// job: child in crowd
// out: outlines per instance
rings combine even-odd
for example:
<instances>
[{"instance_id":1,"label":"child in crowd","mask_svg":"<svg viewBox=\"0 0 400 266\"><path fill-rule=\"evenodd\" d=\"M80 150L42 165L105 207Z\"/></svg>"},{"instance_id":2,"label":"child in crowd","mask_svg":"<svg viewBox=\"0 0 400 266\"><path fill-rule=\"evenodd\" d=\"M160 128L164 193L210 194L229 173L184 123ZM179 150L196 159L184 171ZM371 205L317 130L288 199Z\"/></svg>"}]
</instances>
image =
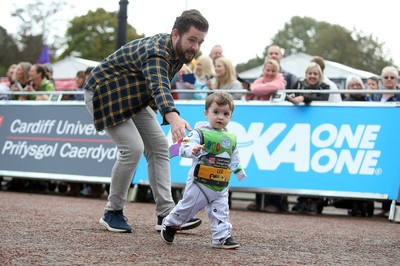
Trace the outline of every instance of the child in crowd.
<instances>
[{"instance_id":1,"label":"child in crowd","mask_svg":"<svg viewBox=\"0 0 400 266\"><path fill-rule=\"evenodd\" d=\"M209 124L191 131L189 135L183 139L182 145L179 150L179 154L184 157L193 159L192 166L189 172L184 194L182 198L168 216L164 218L161 232L161 236L164 242L168 244L172 244L177 230L180 230L180 226L188 221L204 208L210 220L210 224L212 232L212 247L223 249L237 249L240 245L231 238L232 225L229 221L228 186L231 172L234 172L239 181L243 181L246 177L246 173L240 165L236 135L225 128L231 119L234 108L234 102L231 94L221 91L217 91L207 96L205 104L205 109L204 113L208 120Z\"/></svg>"},{"instance_id":2,"label":"child in crowd","mask_svg":"<svg viewBox=\"0 0 400 266\"><path fill-rule=\"evenodd\" d=\"M379 81L378 77L372 76L366 80L366 82L365 86L366 90L379 90ZM373 95L374 94L367 93L366 97L368 101L372 101Z\"/></svg>"},{"instance_id":3,"label":"child in crowd","mask_svg":"<svg viewBox=\"0 0 400 266\"><path fill-rule=\"evenodd\" d=\"M286 82L283 76L280 72L280 68L279 64L276 60L272 59L267 59L264 64L263 71L263 76L257 79L251 84L250 89L256 97L256 99L261 100L269 100L271 95L280 90L285 90Z\"/></svg>"}]
</instances>

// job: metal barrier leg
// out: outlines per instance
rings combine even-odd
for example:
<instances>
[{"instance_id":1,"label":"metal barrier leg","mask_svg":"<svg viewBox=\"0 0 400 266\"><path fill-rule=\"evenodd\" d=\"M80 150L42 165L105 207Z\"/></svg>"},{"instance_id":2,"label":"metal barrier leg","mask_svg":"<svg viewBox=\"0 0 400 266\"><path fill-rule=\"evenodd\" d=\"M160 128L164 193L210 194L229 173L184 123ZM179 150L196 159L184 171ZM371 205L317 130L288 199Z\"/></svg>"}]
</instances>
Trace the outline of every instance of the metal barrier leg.
<instances>
[{"instance_id":1,"label":"metal barrier leg","mask_svg":"<svg viewBox=\"0 0 400 266\"><path fill-rule=\"evenodd\" d=\"M138 185L136 183L133 187L129 188L128 193L127 201L132 202L136 201L136 198L138 189Z\"/></svg>"},{"instance_id":2,"label":"metal barrier leg","mask_svg":"<svg viewBox=\"0 0 400 266\"><path fill-rule=\"evenodd\" d=\"M389 220L391 221L400 222L400 206L397 206L395 200L393 200L390 209L389 216Z\"/></svg>"},{"instance_id":3,"label":"metal barrier leg","mask_svg":"<svg viewBox=\"0 0 400 266\"><path fill-rule=\"evenodd\" d=\"M260 211L264 210L265 206L265 194L263 193L262 192L261 196Z\"/></svg>"}]
</instances>

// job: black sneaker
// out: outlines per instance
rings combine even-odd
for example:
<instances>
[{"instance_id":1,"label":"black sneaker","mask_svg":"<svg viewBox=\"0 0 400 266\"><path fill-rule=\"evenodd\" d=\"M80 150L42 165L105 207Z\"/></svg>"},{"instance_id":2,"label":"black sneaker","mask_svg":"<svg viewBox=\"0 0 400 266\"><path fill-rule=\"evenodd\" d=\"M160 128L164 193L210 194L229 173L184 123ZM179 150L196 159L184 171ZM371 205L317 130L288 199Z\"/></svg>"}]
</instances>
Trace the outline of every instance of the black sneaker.
<instances>
[{"instance_id":1,"label":"black sneaker","mask_svg":"<svg viewBox=\"0 0 400 266\"><path fill-rule=\"evenodd\" d=\"M225 249L236 249L240 247L240 244L234 241L232 237L228 237L222 244L214 244L213 243L212 248Z\"/></svg>"},{"instance_id":2,"label":"black sneaker","mask_svg":"<svg viewBox=\"0 0 400 266\"><path fill-rule=\"evenodd\" d=\"M180 228L180 230L188 230L193 229L201 225L202 221L200 218L191 218L187 223L183 224ZM162 222L165 217L158 216L157 221L157 223L154 228L155 228L156 231L159 232L162 230Z\"/></svg>"},{"instance_id":3,"label":"black sneaker","mask_svg":"<svg viewBox=\"0 0 400 266\"><path fill-rule=\"evenodd\" d=\"M162 240L166 243L168 244L172 244L174 239L174 237L177 231L177 230L181 229L179 227L171 226L167 226L163 224L161 232L160 232Z\"/></svg>"},{"instance_id":4,"label":"black sneaker","mask_svg":"<svg viewBox=\"0 0 400 266\"><path fill-rule=\"evenodd\" d=\"M102 218L100 218L100 224L107 228L107 230L111 231L112 232L122 232L131 233L132 230L130 225L127 222L127 218L123 215L123 211L121 210L112 211L110 210L106 210Z\"/></svg>"}]
</instances>

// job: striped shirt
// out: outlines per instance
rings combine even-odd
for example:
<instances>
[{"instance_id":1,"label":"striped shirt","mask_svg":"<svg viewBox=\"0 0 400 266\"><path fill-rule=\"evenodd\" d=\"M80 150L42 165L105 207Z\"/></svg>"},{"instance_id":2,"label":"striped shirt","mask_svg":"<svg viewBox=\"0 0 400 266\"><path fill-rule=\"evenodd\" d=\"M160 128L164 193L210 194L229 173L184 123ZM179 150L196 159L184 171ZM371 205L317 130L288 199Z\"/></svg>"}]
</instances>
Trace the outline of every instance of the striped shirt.
<instances>
[{"instance_id":1,"label":"striped shirt","mask_svg":"<svg viewBox=\"0 0 400 266\"><path fill-rule=\"evenodd\" d=\"M176 73L179 71L183 64L175 55L170 34L157 34L155 36L134 40L126 44L105 59L96 67L92 71L88 77L83 87L88 90L94 90L93 102L94 112L94 124L97 130L100 131L128 120L134 116L134 115L148 106L157 107L163 117L167 112L175 112L179 113L175 106L171 91L170 82Z\"/></svg>"}]
</instances>

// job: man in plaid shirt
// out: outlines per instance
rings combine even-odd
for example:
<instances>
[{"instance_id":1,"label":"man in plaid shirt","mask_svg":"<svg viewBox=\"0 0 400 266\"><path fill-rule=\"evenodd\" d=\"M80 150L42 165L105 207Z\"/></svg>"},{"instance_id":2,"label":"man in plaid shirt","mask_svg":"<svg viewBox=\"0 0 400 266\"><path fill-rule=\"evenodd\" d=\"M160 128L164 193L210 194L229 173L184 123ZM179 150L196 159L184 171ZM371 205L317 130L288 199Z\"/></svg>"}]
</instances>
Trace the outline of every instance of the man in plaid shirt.
<instances>
[{"instance_id":1,"label":"man in plaid shirt","mask_svg":"<svg viewBox=\"0 0 400 266\"><path fill-rule=\"evenodd\" d=\"M208 31L208 21L196 10L186 10L177 18L170 34L158 34L150 37L134 40L126 44L105 59L96 67L91 72L84 85L86 106L94 118L94 125L98 131L104 130L116 145L119 151L118 158L112 170L109 195L104 214L99 222L110 231L117 232L131 232L131 227L128 223L123 211L127 198L127 194L132 178L143 152L147 160L149 179L156 205L157 223L155 229L160 232L162 220L172 210L175 205L171 195L170 167L168 153L168 142L157 120L154 110L158 110L163 118L163 125L169 124L174 142L186 136L186 129L191 130L190 125L183 119L175 106L171 91L170 82L174 76L180 69L184 63L190 63L199 50ZM194 218L181 229L191 229L200 225L201 219Z\"/></svg>"}]
</instances>

